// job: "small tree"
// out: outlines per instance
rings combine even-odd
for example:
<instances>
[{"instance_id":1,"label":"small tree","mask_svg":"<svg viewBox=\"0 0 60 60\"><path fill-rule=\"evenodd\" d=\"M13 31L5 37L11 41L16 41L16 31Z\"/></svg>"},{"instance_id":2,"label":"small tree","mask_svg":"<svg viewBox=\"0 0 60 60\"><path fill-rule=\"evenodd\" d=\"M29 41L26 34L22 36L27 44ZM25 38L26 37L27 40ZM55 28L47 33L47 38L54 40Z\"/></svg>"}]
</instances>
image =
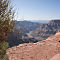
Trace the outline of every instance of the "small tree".
<instances>
[{"instance_id":1,"label":"small tree","mask_svg":"<svg viewBox=\"0 0 60 60\"><path fill-rule=\"evenodd\" d=\"M7 40L7 37L10 34L10 32L12 32L14 28L14 21L13 21L13 18L14 18L14 11L13 11L13 7L11 6L11 0L0 0L0 53L1 53L1 51L3 51L3 50L5 51L4 49L6 49L4 48L4 49L2 48L2 45L1 45L2 42L4 44L5 43L5 45L7 44L5 42L7 42L8 40ZM3 49L3 50L2 50ZM0 55L1 55L1 54Z\"/></svg>"}]
</instances>

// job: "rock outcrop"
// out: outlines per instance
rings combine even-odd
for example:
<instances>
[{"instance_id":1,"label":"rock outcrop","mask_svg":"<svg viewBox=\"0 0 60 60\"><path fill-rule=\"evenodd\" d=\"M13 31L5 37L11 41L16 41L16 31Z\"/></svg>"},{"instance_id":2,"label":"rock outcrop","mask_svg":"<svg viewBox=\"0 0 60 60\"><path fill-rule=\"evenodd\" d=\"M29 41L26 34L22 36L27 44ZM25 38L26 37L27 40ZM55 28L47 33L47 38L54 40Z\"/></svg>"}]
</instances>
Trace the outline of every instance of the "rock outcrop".
<instances>
[{"instance_id":1,"label":"rock outcrop","mask_svg":"<svg viewBox=\"0 0 60 60\"><path fill-rule=\"evenodd\" d=\"M48 37L53 35L57 33L56 32L60 29L60 20L52 20L47 24L43 24L38 28L30 33L29 34L36 39L40 40L38 39L43 40L44 40Z\"/></svg>"},{"instance_id":2,"label":"rock outcrop","mask_svg":"<svg viewBox=\"0 0 60 60\"><path fill-rule=\"evenodd\" d=\"M34 43L29 43L21 44L17 46L15 46L11 48L10 48L7 50L7 54L9 58L9 60L60 60L60 32L57 33L53 36L49 37L45 40L40 42Z\"/></svg>"}]
</instances>

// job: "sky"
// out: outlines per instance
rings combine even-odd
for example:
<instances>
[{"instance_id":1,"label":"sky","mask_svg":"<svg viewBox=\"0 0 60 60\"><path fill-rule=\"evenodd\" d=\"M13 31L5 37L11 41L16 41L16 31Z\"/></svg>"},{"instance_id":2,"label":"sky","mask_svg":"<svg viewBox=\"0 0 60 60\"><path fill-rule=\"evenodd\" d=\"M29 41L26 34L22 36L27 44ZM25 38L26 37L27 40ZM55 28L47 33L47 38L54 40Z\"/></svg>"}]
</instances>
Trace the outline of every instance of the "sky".
<instances>
[{"instance_id":1,"label":"sky","mask_svg":"<svg viewBox=\"0 0 60 60\"><path fill-rule=\"evenodd\" d=\"M22 19L27 20L47 20L56 19L60 19L60 0L14 0L13 2L15 6L16 10L16 14L15 18L19 20L24 20Z\"/></svg>"}]
</instances>

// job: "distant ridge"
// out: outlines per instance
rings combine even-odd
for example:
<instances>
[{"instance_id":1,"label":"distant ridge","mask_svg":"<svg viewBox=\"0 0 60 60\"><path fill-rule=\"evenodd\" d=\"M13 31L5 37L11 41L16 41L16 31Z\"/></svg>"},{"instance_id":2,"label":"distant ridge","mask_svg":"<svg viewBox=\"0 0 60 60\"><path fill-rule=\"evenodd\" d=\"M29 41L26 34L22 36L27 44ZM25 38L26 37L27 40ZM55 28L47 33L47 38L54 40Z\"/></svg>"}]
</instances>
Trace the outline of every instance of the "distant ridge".
<instances>
[{"instance_id":1,"label":"distant ridge","mask_svg":"<svg viewBox=\"0 0 60 60\"><path fill-rule=\"evenodd\" d=\"M50 20L28 20L32 22L42 23L46 24L49 23Z\"/></svg>"},{"instance_id":2,"label":"distant ridge","mask_svg":"<svg viewBox=\"0 0 60 60\"><path fill-rule=\"evenodd\" d=\"M45 39L50 36L56 33L60 28L60 20L50 20L52 21L48 21L50 22L46 24L43 24L38 28L30 33L30 35L34 37L34 38L41 39L41 40Z\"/></svg>"},{"instance_id":3,"label":"distant ridge","mask_svg":"<svg viewBox=\"0 0 60 60\"><path fill-rule=\"evenodd\" d=\"M9 40L9 45L11 47L19 44L22 44L22 43L37 42L37 41L41 41L44 40L50 36L54 35L60 29L60 20L51 20L51 21L49 21L49 23L46 24L37 23L37 22L30 22L30 21L16 21L18 23L15 25L15 32L8 39ZM19 31L19 28L22 28L22 30L21 33L19 35L15 33ZM23 35L25 40L23 40ZM19 37L17 38L17 37ZM20 38L18 39L18 38Z\"/></svg>"},{"instance_id":4,"label":"distant ridge","mask_svg":"<svg viewBox=\"0 0 60 60\"><path fill-rule=\"evenodd\" d=\"M56 20L51 20L50 23L53 23L51 22L58 24L60 24L60 19Z\"/></svg>"}]
</instances>

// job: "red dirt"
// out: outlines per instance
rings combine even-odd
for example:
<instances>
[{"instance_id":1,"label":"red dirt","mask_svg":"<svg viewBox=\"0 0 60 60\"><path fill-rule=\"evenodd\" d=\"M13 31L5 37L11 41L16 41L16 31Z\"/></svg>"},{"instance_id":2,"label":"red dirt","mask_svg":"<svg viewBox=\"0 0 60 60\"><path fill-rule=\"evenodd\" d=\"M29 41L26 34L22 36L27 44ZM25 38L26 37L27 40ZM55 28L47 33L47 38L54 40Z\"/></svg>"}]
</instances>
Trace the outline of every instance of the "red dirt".
<instances>
[{"instance_id":1,"label":"red dirt","mask_svg":"<svg viewBox=\"0 0 60 60\"><path fill-rule=\"evenodd\" d=\"M60 60L60 56L59 58L60 54L60 34L58 31L59 34L55 34L54 36L49 37L45 40L40 42L34 43L29 43L21 44L17 46L10 48L7 50L7 54L9 58L9 60Z\"/></svg>"}]
</instances>

